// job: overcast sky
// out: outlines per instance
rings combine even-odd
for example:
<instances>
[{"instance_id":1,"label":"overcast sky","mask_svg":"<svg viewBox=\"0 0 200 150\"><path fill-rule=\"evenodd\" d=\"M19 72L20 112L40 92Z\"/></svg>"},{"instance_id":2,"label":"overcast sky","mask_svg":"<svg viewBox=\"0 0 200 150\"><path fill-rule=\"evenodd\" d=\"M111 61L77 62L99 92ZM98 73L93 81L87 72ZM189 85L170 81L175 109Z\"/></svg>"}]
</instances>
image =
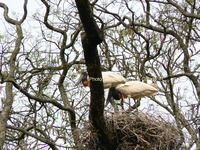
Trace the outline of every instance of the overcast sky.
<instances>
[{"instance_id":1,"label":"overcast sky","mask_svg":"<svg viewBox=\"0 0 200 150\"><path fill-rule=\"evenodd\" d=\"M0 0L0 2L5 3L9 8L9 15L11 18L14 14L14 16L18 16L20 20L23 13L23 6L24 0ZM34 13L39 9L41 9L42 6L40 1L38 0L29 0L28 3L28 18L27 20L31 21L31 18ZM4 9L0 8L0 35L2 35L5 31L5 27L4 23L5 23L3 16L3 10ZM4 92L1 88L2 85L0 85L0 99L4 93ZM151 105L147 100L146 102L147 104L145 105ZM26 21L25 24L26 26ZM1 53L1 49L0 51Z\"/></svg>"}]
</instances>

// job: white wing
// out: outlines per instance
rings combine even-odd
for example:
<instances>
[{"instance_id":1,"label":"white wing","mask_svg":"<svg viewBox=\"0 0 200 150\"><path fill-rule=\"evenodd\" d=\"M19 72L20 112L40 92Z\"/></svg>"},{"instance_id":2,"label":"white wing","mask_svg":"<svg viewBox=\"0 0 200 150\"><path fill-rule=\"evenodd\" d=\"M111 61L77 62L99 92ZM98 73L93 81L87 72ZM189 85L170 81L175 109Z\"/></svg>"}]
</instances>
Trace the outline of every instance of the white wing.
<instances>
[{"instance_id":1,"label":"white wing","mask_svg":"<svg viewBox=\"0 0 200 150\"><path fill-rule=\"evenodd\" d=\"M116 73L109 71L105 72L102 72L102 73L104 88L109 88L117 86L118 84L122 84L126 82L126 79L122 76Z\"/></svg>"},{"instance_id":2,"label":"white wing","mask_svg":"<svg viewBox=\"0 0 200 150\"><path fill-rule=\"evenodd\" d=\"M136 99L146 96L148 96L158 91L159 90L154 87L154 86L138 81L130 81L128 82L124 83L126 84L121 84L116 87L116 89L122 93L124 97L127 97Z\"/></svg>"}]
</instances>

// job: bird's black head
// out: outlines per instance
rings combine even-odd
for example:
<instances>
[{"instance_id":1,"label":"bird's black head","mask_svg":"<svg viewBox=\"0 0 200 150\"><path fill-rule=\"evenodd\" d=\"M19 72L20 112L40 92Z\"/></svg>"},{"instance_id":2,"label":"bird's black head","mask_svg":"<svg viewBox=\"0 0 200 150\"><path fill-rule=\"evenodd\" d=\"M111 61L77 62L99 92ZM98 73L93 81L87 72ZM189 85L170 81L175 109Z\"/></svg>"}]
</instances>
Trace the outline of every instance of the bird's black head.
<instances>
[{"instance_id":1,"label":"bird's black head","mask_svg":"<svg viewBox=\"0 0 200 150\"><path fill-rule=\"evenodd\" d=\"M119 91L114 88L116 87L111 87L113 88L113 92L112 95L115 100L120 100L122 97L121 91L120 93Z\"/></svg>"},{"instance_id":2,"label":"bird's black head","mask_svg":"<svg viewBox=\"0 0 200 150\"><path fill-rule=\"evenodd\" d=\"M76 85L80 84L81 81L85 87L86 86L88 85L87 76L88 76L87 72L82 72L82 73L75 85L78 86Z\"/></svg>"},{"instance_id":3,"label":"bird's black head","mask_svg":"<svg viewBox=\"0 0 200 150\"><path fill-rule=\"evenodd\" d=\"M120 100L122 97L121 91L120 93L119 91L114 88L116 87L113 87L109 89L108 98L107 96L106 107L108 105L112 97L116 100Z\"/></svg>"}]
</instances>

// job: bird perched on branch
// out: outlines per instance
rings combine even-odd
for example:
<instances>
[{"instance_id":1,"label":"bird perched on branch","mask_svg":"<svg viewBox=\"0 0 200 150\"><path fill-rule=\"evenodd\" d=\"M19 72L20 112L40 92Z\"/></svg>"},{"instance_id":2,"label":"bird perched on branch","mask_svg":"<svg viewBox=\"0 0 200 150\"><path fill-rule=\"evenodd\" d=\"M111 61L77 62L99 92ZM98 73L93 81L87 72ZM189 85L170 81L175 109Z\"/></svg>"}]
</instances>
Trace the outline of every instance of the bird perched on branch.
<instances>
[{"instance_id":1,"label":"bird perched on branch","mask_svg":"<svg viewBox=\"0 0 200 150\"><path fill-rule=\"evenodd\" d=\"M104 89L114 87L118 85L119 84L124 84L126 81L126 79L122 76L114 72L108 71L104 72L102 72L103 84L104 85ZM86 86L90 86L90 80L94 81L98 81L102 80L102 79L99 78L89 77L87 73L85 72L83 72L79 78L76 84L75 83L76 87L81 81L83 85Z\"/></svg>"},{"instance_id":2,"label":"bird perched on branch","mask_svg":"<svg viewBox=\"0 0 200 150\"><path fill-rule=\"evenodd\" d=\"M158 92L158 88L156 84L148 84L138 81L129 81L124 84L119 84L118 86L110 88L109 91L106 103L106 107L108 105L112 96L115 100L119 100L123 97L124 98L133 98L134 100L137 99L147 96L149 96L154 93Z\"/></svg>"}]
</instances>

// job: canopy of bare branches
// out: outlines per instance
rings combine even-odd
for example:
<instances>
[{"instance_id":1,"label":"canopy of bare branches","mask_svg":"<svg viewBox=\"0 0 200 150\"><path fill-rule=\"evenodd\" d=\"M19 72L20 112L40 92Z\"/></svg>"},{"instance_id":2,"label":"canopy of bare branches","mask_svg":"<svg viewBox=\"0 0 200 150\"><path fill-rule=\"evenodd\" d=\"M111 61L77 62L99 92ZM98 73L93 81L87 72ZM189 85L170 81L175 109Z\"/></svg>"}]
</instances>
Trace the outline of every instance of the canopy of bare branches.
<instances>
[{"instance_id":1,"label":"canopy of bare branches","mask_svg":"<svg viewBox=\"0 0 200 150\"><path fill-rule=\"evenodd\" d=\"M110 1L98 0L7 0L0 3L0 136L0 149L60 149L85 147L83 145L102 147L111 150L132 147L164 149L179 148L190 149L200 147L200 63L200 5L199 0L117 0ZM105 99L107 99L109 89L104 89L101 71L112 71L124 77L128 81L138 81L150 84L155 84L159 91L149 96L136 99L122 97L116 101L111 98L110 103L105 108ZM81 84L77 86L75 84L83 71L88 73L90 78L99 80L90 80L90 87L85 87ZM89 130L82 133L75 131L81 131L87 127L90 122ZM140 113L135 113L136 109Z\"/></svg>"}]
</instances>

